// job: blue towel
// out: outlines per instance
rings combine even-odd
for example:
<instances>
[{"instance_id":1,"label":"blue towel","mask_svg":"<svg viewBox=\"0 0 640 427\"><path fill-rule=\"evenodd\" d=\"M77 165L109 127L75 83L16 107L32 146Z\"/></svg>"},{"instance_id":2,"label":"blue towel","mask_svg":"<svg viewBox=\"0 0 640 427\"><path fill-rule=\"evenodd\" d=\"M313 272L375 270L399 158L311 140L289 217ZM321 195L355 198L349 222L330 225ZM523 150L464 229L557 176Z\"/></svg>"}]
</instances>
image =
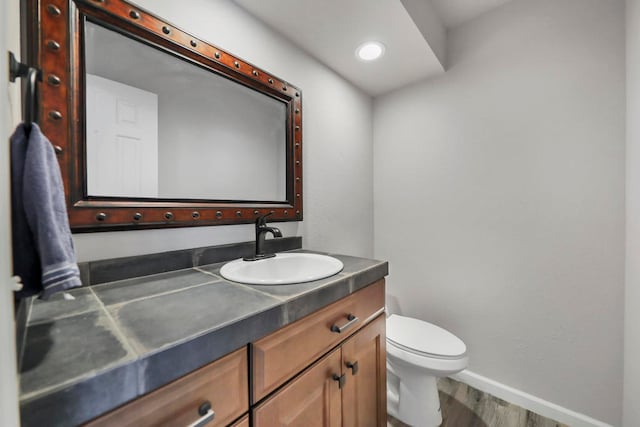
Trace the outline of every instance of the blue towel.
<instances>
[{"instance_id":1,"label":"blue towel","mask_svg":"<svg viewBox=\"0 0 640 427\"><path fill-rule=\"evenodd\" d=\"M14 273L22 278L23 289L15 295L20 298L38 294L41 299L47 299L57 292L81 285L66 209L63 184L58 163L51 143L42 133L38 125L34 122L29 128L23 124L18 126L11 138L12 212L13 255Z\"/></svg>"}]
</instances>

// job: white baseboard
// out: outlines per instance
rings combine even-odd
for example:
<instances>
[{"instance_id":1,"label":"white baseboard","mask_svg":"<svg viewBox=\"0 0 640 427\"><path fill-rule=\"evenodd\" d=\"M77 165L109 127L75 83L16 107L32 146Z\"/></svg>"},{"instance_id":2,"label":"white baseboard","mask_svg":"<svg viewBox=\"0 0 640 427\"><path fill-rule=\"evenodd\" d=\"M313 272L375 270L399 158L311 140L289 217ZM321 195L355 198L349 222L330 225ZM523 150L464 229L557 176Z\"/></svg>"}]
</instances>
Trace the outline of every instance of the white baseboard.
<instances>
[{"instance_id":1,"label":"white baseboard","mask_svg":"<svg viewBox=\"0 0 640 427\"><path fill-rule=\"evenodd\" d=\"M571 427L612 427L611 425L574 411L508 386L467 370L465 370L457 374L451 376L451 378L469 385L477 389L546 417L565 424Z\"/></svg>"}]
</instances>

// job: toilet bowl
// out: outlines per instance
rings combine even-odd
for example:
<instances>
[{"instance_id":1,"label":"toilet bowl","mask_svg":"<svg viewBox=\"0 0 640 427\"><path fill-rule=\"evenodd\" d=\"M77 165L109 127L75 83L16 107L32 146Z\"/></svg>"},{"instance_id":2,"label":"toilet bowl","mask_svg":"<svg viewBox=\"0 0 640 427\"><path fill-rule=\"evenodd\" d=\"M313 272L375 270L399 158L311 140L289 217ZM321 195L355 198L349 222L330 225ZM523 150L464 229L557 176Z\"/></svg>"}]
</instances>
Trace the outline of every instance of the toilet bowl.
<instances>
[{"instance_id":1,"label":"toilet bowl","mask_svg":"<svg viewBox=\"0 0 640 427\"><path fill-rule=\"evenodd\" d=\"M466 345L456 336L442 328L421 320L393 314L387 318L387 399L388 413L400 421L415 427L435 427L440 425L442 421L437 385L437 378L454 374L466 368L468 361Z\"/></svg>"}]
</instances>

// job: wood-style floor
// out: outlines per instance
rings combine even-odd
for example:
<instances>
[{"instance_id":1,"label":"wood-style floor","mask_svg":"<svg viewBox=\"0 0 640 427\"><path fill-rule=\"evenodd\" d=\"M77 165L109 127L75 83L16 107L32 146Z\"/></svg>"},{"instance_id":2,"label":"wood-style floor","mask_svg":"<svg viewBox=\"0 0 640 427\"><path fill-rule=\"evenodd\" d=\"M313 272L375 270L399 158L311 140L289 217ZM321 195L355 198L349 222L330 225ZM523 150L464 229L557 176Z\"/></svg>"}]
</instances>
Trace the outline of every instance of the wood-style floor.
<instances>
[{"instance_id":1,"label":"wood-style floor","mask_svg":"<svg viewBox=\"0 0 640 427\"><path fill-rule=\"evenodd\" d=\"M442 427L569 427L550 419L546 418L486 393L477 390L467 385L448 378L441 378L438 383L439 393L443 418ZM387 427L410 427L405 424L389 416Z\"/></svg>"}]
</instances>

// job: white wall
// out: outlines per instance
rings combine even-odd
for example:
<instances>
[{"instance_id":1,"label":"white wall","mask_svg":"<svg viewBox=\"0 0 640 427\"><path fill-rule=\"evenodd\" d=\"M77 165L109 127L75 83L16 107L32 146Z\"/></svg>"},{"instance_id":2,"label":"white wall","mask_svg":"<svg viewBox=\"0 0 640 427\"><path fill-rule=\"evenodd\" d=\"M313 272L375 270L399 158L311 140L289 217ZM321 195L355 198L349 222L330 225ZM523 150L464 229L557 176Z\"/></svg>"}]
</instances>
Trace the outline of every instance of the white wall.
<instances>
[{"instance_id":1,"label":"white wall","mask_svg":"<svg viewBox=\"0 0 640 427\"><path fill-rule=\"evenodd\" d=\"M15 329L12 286L13 282L10 278L13 274L11 250L10 214L10 168L8 139L20 119L20 82L9 83L7 67L4 62L0 70L0 85L2 92L0 99L0 139L2 143L2 154L0 154L0 349L0 426L17 427L19 423L18 402L18 381L15 346ZM12 50L20 61L19 24L19 0L0 1L0 51L7 61L7 50Z\"/></svg>"},{"instance_id":2,"label":"white wall","mask_svg":"<svg viewBox=\"0 0 640 427\"><path fill-rule=\"evenodd\" d=\"M626 0L626 6L627 100L626 202L626 224L627 228L626 267L624 359L624 409L623 426L628 427L640 426L640 367L637 363L640 359L640 0Z\"/></svg>"},{"instance_id":3,"label":"white wall","mask_svg":"<svg viewBox=\"0 0 640 427\"><path fill-rule=\"evenodd\" d=\"M168 0L138 0L140 6L170 20L174 24L300 87L303 94L303 149L304 221L300 223L282 223L278 225L286 236L302 235L305 248L371 257L373 250L372 141L372 100L343 79L244 12L229 0L192 0L186 8L181 3ZM80 262L90 260L250 240L254 238L253 225L246 225L82 234L76 234L74 238Z\"/></svg>"},{"instance_id":4,"label":"white wall","mask_svg":"<svg viewBox=\"0 0 640 427\"><path fill-rule=\"evenodd\" d=\"M442 325L462 338L469 346L471 371L569 409L615 425L621 423L624 265L624 2L616 0L516 0L450 32L448 50L450 69L441 77L405 88L374 100L374 131L375 257L390 260L389 294L396 298L403 313Z\"/></svg>"}]
</instances>

